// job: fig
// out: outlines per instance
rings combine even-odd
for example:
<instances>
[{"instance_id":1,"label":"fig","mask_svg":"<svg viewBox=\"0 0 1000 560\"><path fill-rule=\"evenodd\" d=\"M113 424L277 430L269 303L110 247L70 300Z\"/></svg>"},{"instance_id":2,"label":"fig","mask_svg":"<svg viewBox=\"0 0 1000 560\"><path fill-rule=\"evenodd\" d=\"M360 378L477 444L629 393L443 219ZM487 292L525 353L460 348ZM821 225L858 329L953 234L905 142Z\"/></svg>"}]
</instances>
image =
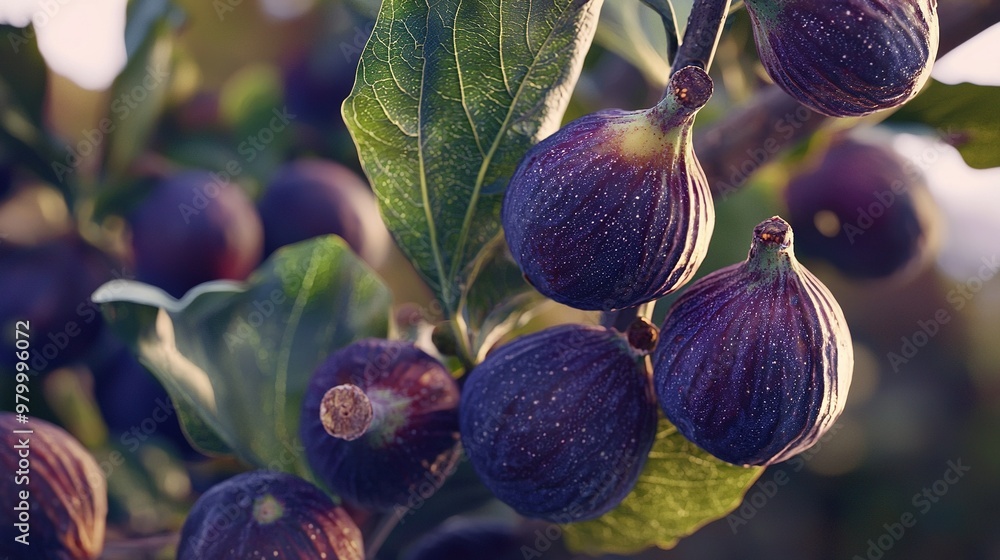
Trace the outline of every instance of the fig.
<instances>
[{"instance_id":1,"label":"fig","mask_svg":"<svg viewBox=\"0 0 1000 560\"><path fill-rule=\"evenodd\" d=\"M496 523L465 521L461 522L451 522L427 534L420 539L402 556L403 560L475 559L480 560L523 560L524 556L521 547L529 544L509 526Z\"/></svg>"},{"instance_id":2,"label":"fig","mask_svg":"<svg viewBox=\"0 0 1000 560\"><path fill-rule=\"evenodd\" d=\"M818 166L799 173L791 179L785 192L790 222L795 225L797 251L801 256L825 259L847 275L867 279L882 278L916 268L927 259L935 237L933 205L923 175L888 148L846 137L834 139Z\"/></svg>"},{"instance_id":3,"label":"fig","mask_svg":"<svg viewBox=\"0 0 1000 560\"><path fill-rule=\"evenodd\" d=\"M763 65L774 82L797 101L814 110L832 117L860 116L901 105L916 95L928 79L937 53L939 32L936 0L746 0L745 5L750 16L758 52Z\"/></svg>"},{"instance_id":4,"label":"fig","mask_svg":"<svg viewBox=\"0 0 1000 560\"><path fill-rule=\"evenodd\" d=\"M454 471L459 455L458 404L460 391L449 371L438 361L408 342L368 339L354 343L331 354L312 376L302 406L300 433L308 462L316 477L342 497L373 511L387 511L407 503L417 494L426 499Z\"/></svg>"},{"instance_id":5,"label":"fig","mask_svg":"<svg viewBox=\"0 0 1000 560\"><path fill-rule=\"evenodd\" d=\"M207 171L184 171L163 179L129 216L137 279L159 287L178 299L192 287L203 282L219 279L244 280L258 264L262 256L263 234L260 219L255 208L239 186Z\"/></svg>"},{"instance_id":6,"label":"fig","mask_svg":"<svg viewBox=\"0 0 1000 560\"><path fill-rule=\"evenodd\" d=\"M703 69L689 65L671 76L664 99L653 108L639 111L604 110L579 118L529 149L510 180L503 203L501 217L510 251L527 279L542 294L561 303L581 309L606 311L636 306L675 291L689 281L704 258L714 225L714 209L706 178L692 148L691 130L696 113L711 97L713 83Z\"/></svg>"},{"instance_id":7,"label":"fig","mask_svg":"<svg viewBox=\"0 0 1000 560\"><path fill-rule=\"evenodd\" d=\"M16 344L19 331L30 340L28 364L34 373L44 373L85 358L102 331L103 321L99 308L90 299L91 293L103 283L112 279L113 264L108 257L75 235L56 239L37 246L13 247L0 256L0 370L13 371L18 361Z\"/></svg>"},{"instance_id":8,"label":"fig","mask_svg":"<svg viewBox=\"0 0 1000 560\"><path fill-rule=\"evenodd\" d=\"M373 195L364 180L347 167L332 161L317 159L302 159L283 165L271 178L258 206L264 230L264 255L269 255L280 247L321 235L336 234L343 238L358 255L375 267L386 258L391 241L380 215Z\"/></svg>"},{"instance_id":9,"label":"fig","mask_svg":"<svg viewBox=\"0 0 1000 560\"><path fill-rule=\"evenodd\" d=\"M766 465L783 461L813 445L833 424L844 408L853 370L853 351L850 333L841 308L827 288L794 258L792 228L778 216L757 225L747 260L713 272L692 284L670 309L660 331L661 337L653 354L655 391L665 415L687 439L721 460L738 465Z\"/></svg>"},{"instance_id":10,"label":"fig","mask_svg":"<svg viewBox=\"0 0 1000 560\"><path fill-rule=\"evenodd\" d=\"M103 549L108 508L106 483L103 472L96 461L79 442L63 429L41 419L30 417L23 423L18 421L22 416L0 411L0 428L4 441L4 452L0 454L0 461L6 474L0 484L0 495L5 506L0 514L0 556L13 559L50 560L92 560L98 558Z\"/></svg>"},{"instance_id":11,"label":"fig","mask_svg":"<svg viewBox=\"0 0 1000 560\"><path fill-rule=\"evenodd\" d=\"M345 510L336 506L330 498L314 485L291 474L265 471L254 471L241 474L214 486L195 503L183 525L177 556L177 560L241 560L253 558L284 560L310 560L321 558L332 560L362 560L364 556L361 532Z\"/></svg>"},{"instance_id":12,"label":"fig","mask_svg":"<svg viewBox=\"0 0 1000 560\"><path fill-rule=\"evenodd\" d=\"M632 489L649 453L656 432L657 410L640 353L629 347L624 335L610 329L579 325L562 325L524 336L492 352L470 373L463 390L460 412L462 443L475 472L495 496L524 516L562 523L596 518L616 506Z\"/></svg>"}]
</instances>

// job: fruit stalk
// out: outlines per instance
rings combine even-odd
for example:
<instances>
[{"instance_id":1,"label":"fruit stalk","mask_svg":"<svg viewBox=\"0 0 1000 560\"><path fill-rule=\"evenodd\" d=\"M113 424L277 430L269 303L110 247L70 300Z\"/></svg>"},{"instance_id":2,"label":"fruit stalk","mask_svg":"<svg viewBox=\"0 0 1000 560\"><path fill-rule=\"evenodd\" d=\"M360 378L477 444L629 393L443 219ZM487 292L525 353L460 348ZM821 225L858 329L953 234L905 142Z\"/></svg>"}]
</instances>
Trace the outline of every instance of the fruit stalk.
<instances>
[{"instance_id":1,"label":"fruit stalk","mask_svg":"<svg viewBox=\"0 0 1000 560\"><path fill-rule=\"evenodd\" d=\"M730 8L730 0L695 0L688 21L683 40L673 61L671 72L675 73L683 67L693 65L698 66L707 71L710 67L718 43L722 33L722 27Z\"/></svg>"}]
</instances>

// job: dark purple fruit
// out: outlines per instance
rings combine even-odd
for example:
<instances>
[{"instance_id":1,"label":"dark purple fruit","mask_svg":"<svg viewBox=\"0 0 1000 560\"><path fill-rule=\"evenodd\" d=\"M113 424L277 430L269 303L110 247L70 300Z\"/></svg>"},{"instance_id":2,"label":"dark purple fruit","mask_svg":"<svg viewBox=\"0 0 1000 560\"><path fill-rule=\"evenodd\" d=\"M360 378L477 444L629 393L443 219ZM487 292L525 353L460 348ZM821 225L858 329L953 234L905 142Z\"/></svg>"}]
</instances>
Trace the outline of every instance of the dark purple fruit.
<instances>
[{"instance_id":1,"label":"dark purple fruit","mask_svg":"<svg viewBox=\"0 0 1000 560\"><path fill-rule=\"evenodd\" d=\"M609 329L567 324L526 335L492 352L469 376L463 391L460 416L463 446L482 482L501 500L523 515L562 523L596 518L616 506L632 489L644 464L655 437L657 413L647 374L640 364L640 353L631 350L623 335Z\"/></svg>"},{"instance_id":2,"label":"dark purple fruit","mask_svg":"<svg viewBox=\"0 0 1000 560\"><path fill-rule=\"evenodd\" d=\"M751 18L759 56L767 71L776 84L801 103L821 113L835 117L859 116L901 105L917 94L929 77L938 46L937 0L746 0L745 4Z\"/></svg>"},{"instance_id":3,"label":"dark purple fruit","mask_svg":"<svg viewBox=\"0 0 1000 560\"><path fill-rule=\"evenodd\" d=\"M91 292L114 276L113 263L103 253L76 237L58 239L38 246L14 248L0 255L0 370L13 371L17 362L18 330L23 344L27 341L29 358L25 360L34 373L42 373L83 359L102 330L103 321L98 307L90 299Z\"/></svg>"},{"instance_id":4,"label":"dark purple fruit","mask_svg":"<svg viewBox=\"0 0 1000 560\"><path fill-rule=\"evenodd\" d=\"M700 67L685 67L672 76L664 99L656 107L641 111L603 110L576 120L528 150L509 183L502 208L502 220L511 253L530 283L544 295L575 308L609 310L635 306L673 292L689 281L704 258L714 225L714 209L706 178L692 148L691 129L696 113L711 97L712 81Z\"/></svg>"},{"instance_id":5,"label":"dark purple fruit","mask_svg":"<svg viewBox=\"0 0 1000 560\"><path fill-rule=\"evenodd\" d=\"M373 195L364 180L348 168L335 162L317 159L303 159L284 165L272 177L263 196L257 203L264 230L264 252L266 257L282 246L327 234L336 234L343 238L357 254L370 263L379 263L384 259L389 248L390 238L381 218Z\"/></svg>"},{"instance_id":6,"label":"dark purple fruit","mask_svg":"<svg viewBox=\"0 0 1000 560\"><path fill-rule=\"evenodd\" d=\"M682 435L717 458L738 465L766 465L783 461L813 445L832 425L843 410L853 371L853 349L849 330L839 305L824 285L795 260L790 226L780 218L774 217L757 225L747 260L711 273L691 285L671 308L660 331L661 338L654 354L654 381L660 406Z\"/></svg>"},{"instance_id":7,"label":"dark purple fruit","mask_svg":"<svg viewBox=\"0 0 1000 560\"><path fill-rule=\"evenodd\" d=\"M0 497L4 506L0 513L0 557L22 560L92 560L98 558L104 545L107 504L106 481L98 463L77 440L61 428L40 419L29 417L26 423L19 423L14 413L0 412L0 427L4 445L0 460L4 474L0 487Z\"/></svg>"},{"instance_id":8,"label":"dark purple fruit","mask_svg":"<svg viewBox=\"0 0 1000 560\"><path fill-rule=\"evenodd\" d=\"M177 560L242 560L256 558L282 560L362 560L364 556L361 532L349 515L318 488L308 482L290 474L264 471L255 471L236 476L210 489L195 503L183 525L177 556Z\"/></svg>"},{"instance_id":9,"label":"dark purple fruit","mask_svg":"<svg viewBox=\"0 0 1000 560\"><path fill-rule=\"evenodd\" d=\"M314 373L304 399L300 427L300 434L309 464L315 475L335 493L368 509L386 511L407 503L420 490L420 497L425 498L451 474L458 458L458 412L459 389L446 367L408 342L369 339L354 343L332 354Z\"/></svg>"},{"instance_id":10,"label":"dark purple fruit","mask_svg":"<svg viewBox=\"0 0 1000 560\"><path fill-rule=\"evenodd\" d=\"M137 279L157 286L177 298L196 285L210 280L225 279L243 280L256 267L261 258L263 239L262 226L256 210L241 188L235 183L219 180L211 173L203 171L189 171L176 174L161 181L129 217Z\"/></svg>"},{"instance_id":11,"label":"dark purple fruit","mask_svg":"<svg viewBox=\"0 0 1000 560\"><path fill-rule=\"evenodd\" d=\"M826 259L846 274L861 278L877 278L886 277L919 264L927 254L933 236L930 200L922 174L887 148L842 137L835 140L818 166L797 175L790 182L785 193L791 221L795 225L797 252L802 256Z\"/></svg>"},{"instance_id":12,"label":"dark purple fruit","mask_svg":"<svg viewBox=\"0 0 1000 560\"><path fill-rule=\"evenodd\" d=\"M527 544L510 526L495 523L479 522L463 522L444 525L423 537L403 556L403 560L435 560L466 559L487 560L521 560L525 557L521 549Z\"/></svg>"}]
</instances>

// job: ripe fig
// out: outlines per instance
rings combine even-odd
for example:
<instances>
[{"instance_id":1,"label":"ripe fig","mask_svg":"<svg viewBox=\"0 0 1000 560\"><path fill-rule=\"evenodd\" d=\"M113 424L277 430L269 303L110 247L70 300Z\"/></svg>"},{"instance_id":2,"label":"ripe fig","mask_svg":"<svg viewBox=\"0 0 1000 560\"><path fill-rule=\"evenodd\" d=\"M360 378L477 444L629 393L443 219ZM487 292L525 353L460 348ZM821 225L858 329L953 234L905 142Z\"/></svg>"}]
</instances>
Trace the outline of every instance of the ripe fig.
<instances>
[{"instance_id":1,"label":"ripe fig","mask_svg":"<svg viewBox=\"0 0 1000 560\"><path fill-rule=\"evenodd\" d=\"M656 406L640 353L631 349L623 335L609 329L576 325L565 325L526 335L496 350L471 372L463 390L460 414L463 446L477 474L494 495L523 515L562 523L596 518L616 506L631 491L646 460L655 435L657 417Z\"/></svg>"},{"instance_id":2,"label":"ripe fig","mask_svg":"<svg viewBox=\"0 0 1000 560\"><path fill-rule=\"evenodd\" d=\"M691 129L696 113L711 97L712 81L701 68L684 67L672 76L662 102L644 111L603 110L576 120L528 150L509 182L502 209L502 222L512 255L529 282L543 295L579 309L610 310L635 306L673 292L689 281L704 258L714 225L714 209L707 181L692 148Z\"/></svg>"},{"instance_id":3,"label":"ripe fig","mask_svg":"<svg viewBox=\"0 0 1000 560\"><path fill-rule=\"evenodd\" d=\"M801 103L821 113L835 117L859 116L901 105L917 94L929 77L938 46L937 0L746 0L745 4L751 20L759 56L768 73L777 85Z\"/></svg>"},{"instance_id":4,"label":"ripe fig","mask_svg":"<svg viewBox=\"0 0 1000 560\"><path fill-rule=\"evenodd\" d=\"M253 558L264 558L280 560L310 560L321 558L332 560L362 560L364 556L361 532L349 515L318 488L308 482L290 474L264 471L254 471L238 475L213 487L195 503L182 528L177 560L241 560Z\"/></svg>"},{"instance_id":5,"label":"ripe fig","mask_svg":"<svg viewBox=\"0 0 1000 560\"><path fill-rule=\"evenodd\" d=\"M336 234L343 238L359 256L375 267L386 258L391 243L389 234L382 221L373 194L362 178L348 168L332 161L316 159L303 159L286 164L273 175L258 205L264 231L264 254L269 255L279 247L322 235Z\"/></svg>"},{"instance_id":6,"label":"ripe fig","mask_svg":"<svg viewBox=\"0 0 1000 560\"><path fill-rule=\"evenodd\" d=\"M199 283L219 279L243 280L260 262L263 240L262 226L256 210L238 184L219 180L211 173L202 171L185 171L163 179L129 217L137 279L160 287L174 297L182 297L185 292Z\"/></svg>"},{"instance_id":7,"label":"ripe fig","mask_svg":"<svg viewBox=\"0 0 1000 560\"><path fill-rule=\"evenodd\" d=\"M113 263L105 254L76 237L64 237L36 246L11 248L0 257L0 370L13 372L17 361L17 331L30 338L29 359L25 360L34 372L43 373L85 358L102 331L103 321L100 311L90 299L91 292L112 277Z\"/></svg>"},{"instance_id":8,"label":"ripe fig","mask_svg":"<svg viewBox=\"0 0 1000 560\"><path fill-rule=\"evenodd\" d=\"M747 261L718 270L698 280L673 304L661 328L661 338L654 352L654 383L661 408L683 436L718 458L737 465L766 465L783 461L813 445L833 424L844 408L853 370L853 351L850 334L840 306L826 287L794 258L792 228L778 216L756 225Z\"/></svg>"},{"instance_id":9,"label":"ripe fig","mask_svg":"<svg viewBox=\"0 0 1000 560\"><path fill-rule=\"evenodd\" d=\"M300 434L309 464L316 476L333 491L346 499L372 510L385 511L407 503L416 495L426 499L429 485L436 490L453 471L458 459L458 414L459 388L448 370L437 360L409 343L368 338L352 344L332 354L313 374L302 407Z\"/></svg>"},{"instance_id":10,"label":"ripe fig","mask_svg":"<svg viewBox=\"0 0 1000 560\"><path fill-rule=\"evenodd\" d=\"M481 560L521 560L525 557L521 549L527 542L509 526L496 523L475 522L468 521L459 523L448 523L422 537L402 558L408 560L474 559Z\"/></svg>"},{"instance_id":11,"label":"ripe fig","mask_svg":"<svg viewBox=\"0 0 1000 560\"><path fill-rule=\"evenodd\" d=\"M922 175L888 148L844 137L834 140L818 166L798 174L789 182L785 195L791 223L795 224L797 252L801 255L826 259L846 274L861 278L882 278L920 265L927 257L934 238L933 206Z\"/></svg>"},{"instance_id":12,"label":"ripe fig","mask_svg":"<svg viewBox=\"0 0 1000 560\"><path fill-rule=\"evenodd\" d=\"M32 417L25 423L18 422L15 413L0 412L0 431L3 435L5 453L0 453L0 464L6 474L0 484L0 497L5 505L0 515L0 556L13 559L36 560L92 560L99 557L104 547L107 508L107 492L104 474L96 461L79 442L63 429L48 422ZM31 433L14 433L27 430Z\"/></svg>"}]
</instances>

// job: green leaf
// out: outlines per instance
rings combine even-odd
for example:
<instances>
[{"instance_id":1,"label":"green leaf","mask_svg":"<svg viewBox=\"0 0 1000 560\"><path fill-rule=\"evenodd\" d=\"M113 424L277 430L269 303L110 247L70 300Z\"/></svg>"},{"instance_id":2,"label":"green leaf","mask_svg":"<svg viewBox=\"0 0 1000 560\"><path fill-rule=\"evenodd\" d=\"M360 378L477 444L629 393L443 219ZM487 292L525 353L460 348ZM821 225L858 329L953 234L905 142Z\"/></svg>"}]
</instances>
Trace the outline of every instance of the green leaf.
<instances>
[{"instance_id":1,"label":"green leaf","mask_svg":"<svg viewBox=\"0 0 1000 560\"><path fill-rule=\"evenodd\" d=\"M889 120L897 122L919 122L940 130L947 141L955 146L970 167L981 169L1000 167L1000 152L997 148L1000 143L1000 111L995 110L1000 103L1000 87L964 83L949 85L934 80L924 91L897 111Z\"/></svg>"},{"instance_id":2,"label":"green leaf","mask_svg":"<svg viewBox=\"0 0 1000 560\"><path fill-rule=\"evenodd\" d=\"M33 27L21 28L0 24L0 44L9 51L0 56L0 81L5 82L12 96L27 116L36 126L40 126L43 122L47 85L47 68L38 48Z\"/></svg>"},{"instance_id":3,"label":"green leaf","mask_svg":"<svg viewBox=\"0 0 1000 560\"><path fill-rule=\"evenodd\" d=\"M121 280L103 285L92 298L101 305L108 323L130 346L170 393L187 434L201 449L222 453L231 451L254 466L306 474L297 434L300 403L312 372L332 351L362 337L386 337L391 295L372 270L362 263L338 236L328 236L286 247L276 252L245 284L226 281L209 282L194 288L179 301L146 284Z\"/></svg>"},{"instance_id":4,"label":"green leaf","mask_svg":"<svg viewBox=\"0 0 1000 560\"><path fill-rule=\"evenodd\" d=\"M458 1L385 0L361 59L354 89L343 105L343 114L380 204L387 225L406 254L440 298L449 317L454 317L470 264L484 246L500 232L499 214L503 191L520 158L531 145L558 128L594 32L602 0L488 0Z\"/></svg>"},{"instance_id":5,"label":"green leaf","mask_svg":"<svg viewBox=\"0 0 1000 560\"><path fill-rule=\"evenodd\" d=\"M665 549L673 547L679 539L692 533L707 523L722 517L739 506L745 493L764 470L760 467L745 468L722 462L703 451L687 440L665 419L661 417L658 434L646 465L635 488L618 507L598 519L566 526L564 535L568 546L573 550L596 553L632 554L653 546Z\"/></svg>"}]
</instances>

